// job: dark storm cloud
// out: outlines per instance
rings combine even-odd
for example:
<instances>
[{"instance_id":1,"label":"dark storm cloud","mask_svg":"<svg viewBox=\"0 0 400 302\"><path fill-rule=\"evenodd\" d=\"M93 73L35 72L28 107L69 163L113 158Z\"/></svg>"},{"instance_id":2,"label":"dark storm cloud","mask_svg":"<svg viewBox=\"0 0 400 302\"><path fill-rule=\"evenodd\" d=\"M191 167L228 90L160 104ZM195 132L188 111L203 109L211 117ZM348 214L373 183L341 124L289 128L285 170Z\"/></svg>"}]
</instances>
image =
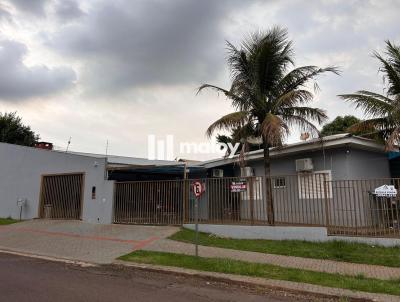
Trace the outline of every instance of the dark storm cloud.
<instances>
[{"instance_id":1,"label":"dark storm cloud","mask_svg":"<svg viewBox=\"0 0 400 302\"><path fill-rule=\"evenodd\" d=\"M61 20L66 21L79 18L80 17L84 15L84 12L80 9L79 5L76 1L72 0L60 0L56 3L55 8L55 10L57 15Z\"/></svg>"},{"instance_id":2,"label":"dark storm cloud","mask_svg":"<svg viewBox=\"0 0 400 302\"><path fill-rule=\"evenodd\" d=\"M32 14L34 15L41 16L45 15L45 5L47 4L48 0L11 0L10 3L14 5L17 9L26 13Z\"/></svg>"},{"instance_id":3,"label":"dark storm cloud","mask_svg":"<svg viewBox=\"0 0 400 302\"><path fill-rule=\"evenodd\" d=\"M117 1L112 3L107 1L96 6L93 10L89 11L81 23L68 26L53 36L49 37L49 45L63 54L85 61L85 67L82 78L92 89L102 93L118 91L138 86L155 85L182 84L194 82L199 83L212 75L216 76L224 63L225 48L221 27L221 22L228 17L230 12L229 7L240 9L240 1L215 1L211 0L199 1L176 0L166 1L159 1L155 0L143 1Z\"/></svg>"},{"instance_id":4,"label":"dark storm cloud","mask_svg":"<svg viewBox=\"0 0 400 302\"><path fill-rule=\"evenodd\" d=\"M0 99L7 101L10 100L16 100L45 95L58 92L72 85L76 78L74 71L67 68L49 68L45 66L39 66L27 67L23 62L23 58L28 51L25 45L14 41L6 40L0 40Z\"/></svg>"}]
</instances>

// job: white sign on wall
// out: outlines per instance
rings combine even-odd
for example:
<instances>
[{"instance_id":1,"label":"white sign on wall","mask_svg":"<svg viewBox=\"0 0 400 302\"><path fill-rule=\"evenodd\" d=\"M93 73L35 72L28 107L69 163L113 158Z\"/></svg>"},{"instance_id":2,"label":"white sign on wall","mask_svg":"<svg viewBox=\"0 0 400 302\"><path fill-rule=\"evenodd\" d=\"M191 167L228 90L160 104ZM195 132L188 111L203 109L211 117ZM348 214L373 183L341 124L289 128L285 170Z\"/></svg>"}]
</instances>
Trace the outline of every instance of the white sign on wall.
<instances>
[{"instance_id":1,"label":"white sign on wall","mask_svg":"<svg viewBox=\"0 0 400 302\"><path fill-rule=\"evenodd\" d=\"M375 189L374 194L379 197L396 197L397 195L397 189L393 186L395 185L383 185Z\"/></svg>"}]
</instances>

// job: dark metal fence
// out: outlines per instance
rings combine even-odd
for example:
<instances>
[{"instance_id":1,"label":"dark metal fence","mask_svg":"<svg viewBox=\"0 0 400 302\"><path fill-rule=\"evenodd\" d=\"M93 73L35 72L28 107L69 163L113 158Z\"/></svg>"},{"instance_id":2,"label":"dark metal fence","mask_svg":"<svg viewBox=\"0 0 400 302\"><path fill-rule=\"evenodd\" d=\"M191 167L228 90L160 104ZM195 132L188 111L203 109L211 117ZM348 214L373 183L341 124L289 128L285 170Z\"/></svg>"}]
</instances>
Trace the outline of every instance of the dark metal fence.
<instances>
[{"instance_id":1,"label":"dark metal fence","mask_svg":"<svg viewBox=\"0 0 400 302\"><path fill-rule=\"evenodd\" d=\"M114 208L114 223L143 224L166 224L177 225L182 224L183 212L184 186L184 181L153 181L119 182L115 183Z\"/></svg>"},{"instance_id":2,"label":"dark metal fence","mask_svg":"<svg viewBox=\"0 0 400 302\"><path fill-rule=\"evenodd\" d=\"M328 216L329 220L327 224L329 234L334 235L362 236L379 237L400 237L400 206L399 193L395 196L379 196L375 193L375 189L384 185L393 185L398 191L400 179L372 179L370 180L338 180L330 182L333 192L332 197L329 201L329 205Z\"/></svg>"},{"instance_id":3,"label":"dark metal fence","mask_svg":"<svg viewBox=\"0 0 400 302\"><path fill-rule=\"evenodd\" d=\"M233 177L231 178L212 178L199 180L204 183L205 191L199 199L199 222L213 224L233 224L260 225L267 224L267 205L264 196L264 177ZM195 223L195 196L190 189L187 200L187 211L185 217L185 223Z\"/></svg>"},{"instance_id":4,"label":"dark metal fence","mask_svg":"<svg viewBox=\"0 0 400 302\"><path fill-rule=\"evenodd\" d=\"M322 226L327 227L329 235L365 236L400 237L400 209L399 196L389 197L377 197L374 193L375 188L385 184L399 188L399 179L351 180L331 180L330 171L315 173L305 173L294 175L273 176L266 181L264 177L201 178L205 191L199 199L199 223L217 224L265 225ZM195 223L195 197L192 191L193 180L177 180L175 181L122 182L116 183L114 207L114 223L155 224L172 224ZM268 208L267 184L272 194L272 207Z\"/></svg>"}]
</instances>

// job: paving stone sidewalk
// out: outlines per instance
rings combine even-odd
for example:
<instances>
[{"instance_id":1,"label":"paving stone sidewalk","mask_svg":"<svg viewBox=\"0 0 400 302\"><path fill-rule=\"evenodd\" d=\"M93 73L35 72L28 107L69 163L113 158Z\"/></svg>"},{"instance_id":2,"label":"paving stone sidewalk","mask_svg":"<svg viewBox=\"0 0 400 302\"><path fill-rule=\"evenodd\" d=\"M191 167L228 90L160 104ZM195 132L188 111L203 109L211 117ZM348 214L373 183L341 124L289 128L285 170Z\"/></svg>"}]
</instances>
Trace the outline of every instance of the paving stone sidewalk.
<instances>
[{"instance_id":1,"label":"paving stone sidewalk","mask_svg":"<svg viewBox=\"0 0 400 302\"><path fill-rule=\"evenodd\" d=\"M336 273L353 276L362 275L368 278L374 278L386 280L400 278L400 268L394 268L374 265L358 264L326 260L314 259L261 253L235 250L213 247L199 246L199 256L204 257L209 257L226 258L258 263L266 263L286 267L297 268L307 270L331 273ZM161 239L151 243L143 248L144 250L165 252L178 253L189 255L194 255L194 245L187 243L180 242L167 239Z\"/></svg>"},{"instance_id":2,"label":"paving stone sidewalk","mask_svg":"<svg viewBox=\"0 0 400 302\"><path fill-rule=\"evenodd\" d=\"M48 220L30 220L6 226L0 226L0 250L11 251L26 254L30 254L102 264L108 264L113 262L117 257L131 252L135 249L139 249L154 240L167 237L179 230L177 227L168 227L133 225L110 225L92 224L80 221Z\"/></svg>"}]
</instances>

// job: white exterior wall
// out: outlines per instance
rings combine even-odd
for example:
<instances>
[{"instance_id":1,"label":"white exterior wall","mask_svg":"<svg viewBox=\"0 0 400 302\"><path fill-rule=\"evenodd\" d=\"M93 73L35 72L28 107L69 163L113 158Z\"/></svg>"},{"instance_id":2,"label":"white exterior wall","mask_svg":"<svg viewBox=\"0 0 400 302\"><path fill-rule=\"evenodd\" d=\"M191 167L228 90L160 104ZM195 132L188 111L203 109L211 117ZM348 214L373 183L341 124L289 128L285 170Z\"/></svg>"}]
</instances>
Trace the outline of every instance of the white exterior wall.
<instances>
[{"instance_id":1,"label":"white exterior wall","mask_svg":"<svg viewBox=\"0 0 400 302\"><path fill-rule=\"evenodd\" d=\"M84 221L95 223L112 223L113 195L113 182L105 180L105 174L106 162L105 158L97 158L71 154L0 143L0 217L6 217L19 218L19 209L17 205L18 198L26 199L27 203L22 212L22 219L28 219L37 218L39 214L39 205L41 180L41 176L45 174L80 173L84 173L84 183L82 219ZM96 199L92 199L92 186L96 186Z\"/></svg>"},{"instance_id":2,"label":"white exterior wall","mask_svg":"<svg viewBox=\"0 0 400 302\"><path fill-rule=\"evenodd\" d=\"M200 224L199 224L199 231L201 232L210 233L222 237L237 239L253 239L276 240L302 240L314 242L339 241L353 242L390 247L396 246L400 246L400 239L392 238L355 237L345 236L328 236L327 228L323 227L309 227L287 226L249 226ZM185 224L184 227L192 230L196 229L194 224Z\"/></svg>"}]
</instances>

